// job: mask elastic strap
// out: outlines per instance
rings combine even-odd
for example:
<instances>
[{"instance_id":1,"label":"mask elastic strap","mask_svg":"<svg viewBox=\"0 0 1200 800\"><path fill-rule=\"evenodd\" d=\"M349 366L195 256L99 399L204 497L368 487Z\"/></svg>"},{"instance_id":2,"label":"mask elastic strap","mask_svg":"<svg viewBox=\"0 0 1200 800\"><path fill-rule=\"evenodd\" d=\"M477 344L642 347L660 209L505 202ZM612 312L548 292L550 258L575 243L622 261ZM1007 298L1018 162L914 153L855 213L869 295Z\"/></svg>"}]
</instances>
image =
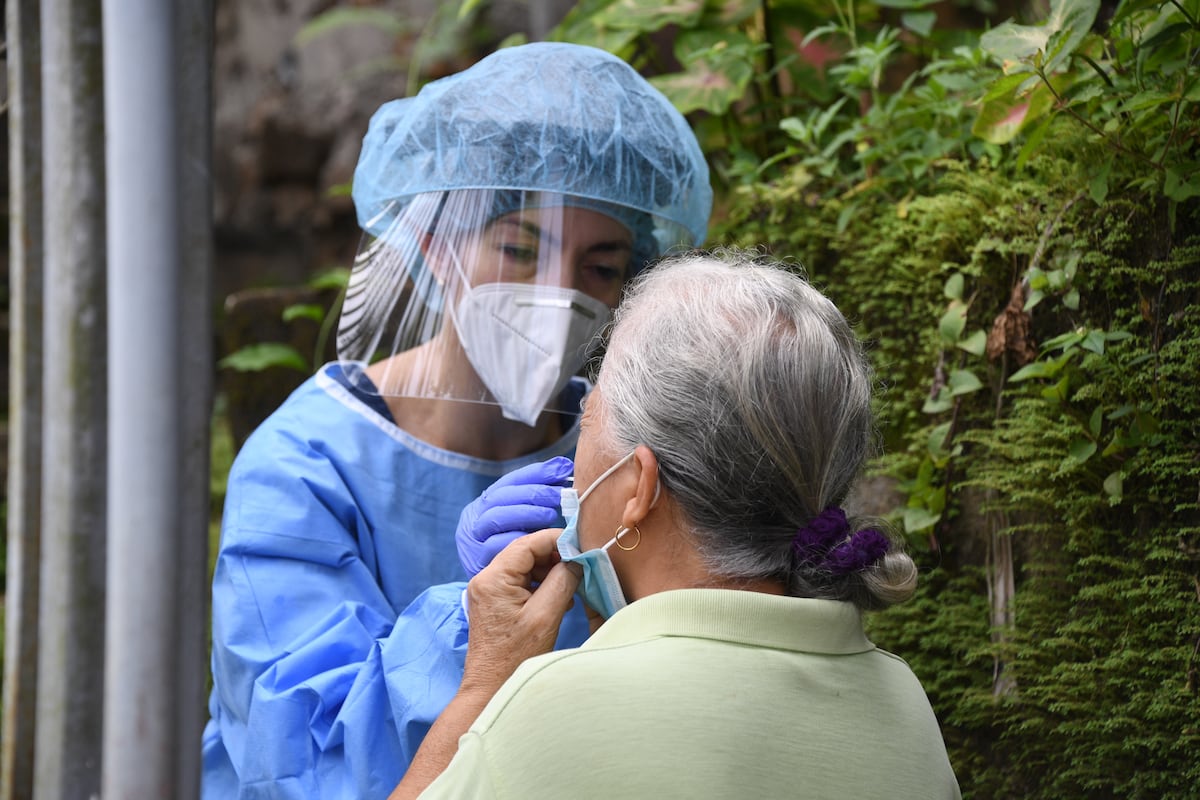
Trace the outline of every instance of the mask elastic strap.
<instances>
[{"instance_id":1,"label":"mask elastic strap","mask_svg":"<svg viewBox=\"0 0 1200 800\"><path fill-rule=\"evenodd\" d=\"M632 451L615 463L597 478L579 498L580 505L602 481L608 477L632 458L636 454Z\"/></svg>"}]
</instances>

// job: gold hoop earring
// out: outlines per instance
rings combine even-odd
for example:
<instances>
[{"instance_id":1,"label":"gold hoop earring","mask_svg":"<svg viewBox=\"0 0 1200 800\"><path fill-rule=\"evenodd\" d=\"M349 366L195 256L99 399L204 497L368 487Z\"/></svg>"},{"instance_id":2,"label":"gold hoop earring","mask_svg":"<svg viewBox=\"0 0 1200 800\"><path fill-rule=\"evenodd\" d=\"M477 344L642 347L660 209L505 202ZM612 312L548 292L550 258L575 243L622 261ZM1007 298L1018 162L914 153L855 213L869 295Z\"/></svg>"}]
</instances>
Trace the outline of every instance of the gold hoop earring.
<instances>
[{"instance_id":1,"label":"gold hoop earring","mask_svg":"<svg viewBox=\"0 0 1200 800\"><path fill-rule=\"evenodd\" d=\"M623 551L631 551L635 549L640 545L642 534L637 525L630 527L618 526L614 539L616 546ZM622 541L622 536L629 533L631 530L637 534L637 538L632 545L626 546Z\"/></svg>"}]
</instances>

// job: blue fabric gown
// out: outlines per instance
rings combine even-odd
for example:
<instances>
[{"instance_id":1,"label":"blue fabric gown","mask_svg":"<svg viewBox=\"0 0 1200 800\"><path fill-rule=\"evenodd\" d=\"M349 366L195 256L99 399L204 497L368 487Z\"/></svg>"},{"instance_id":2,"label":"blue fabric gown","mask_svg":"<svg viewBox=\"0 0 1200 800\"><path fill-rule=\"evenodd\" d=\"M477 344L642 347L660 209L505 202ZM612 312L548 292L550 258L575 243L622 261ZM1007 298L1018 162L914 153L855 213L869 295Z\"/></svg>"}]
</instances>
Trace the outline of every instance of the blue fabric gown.
<instances>
[{"instance_id":1,"label":"blue fabric gown","mask_svg":"<svg viewBox=\"0 0 1200 800\"><path fill-rule=\"evenodd\" d=\"M203 735L203 798L385 798L402 776L432 722L457 690L465 658L467 625L460 600L466 577L457 557L454 534L461 509L501 475L526 464L559 455L574 456L578 425L553 446L514 461L490 462L441 450L411 437L371 406L374 399L356 390L333 363L303 384L244 444L230 473L214 582L211 717ZM560 631L558 647L576 646L587 637L587 622L578 601ZM576 405L586 386L577 382L568 388Z\"/></svg>"}]
</instances>

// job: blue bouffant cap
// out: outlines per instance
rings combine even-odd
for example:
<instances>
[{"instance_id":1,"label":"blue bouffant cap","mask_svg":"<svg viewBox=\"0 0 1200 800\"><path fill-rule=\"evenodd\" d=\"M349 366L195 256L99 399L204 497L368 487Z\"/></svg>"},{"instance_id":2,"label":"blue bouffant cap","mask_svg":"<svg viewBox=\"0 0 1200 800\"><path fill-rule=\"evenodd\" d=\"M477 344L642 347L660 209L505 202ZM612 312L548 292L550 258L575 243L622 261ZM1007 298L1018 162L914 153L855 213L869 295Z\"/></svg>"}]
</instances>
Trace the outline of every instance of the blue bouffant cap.
<instances>
[{"instance_id":1,"label":"blue bouffant cap","mask_svg":"<svg viewBox=\"0 0 1200 800\"><path fill-rule=\"evenodd\" d=\"M575 44L539 42L497 51L464 71L430 83L415 96L386 103L373 115L354 176L353 195L359 224L370 234L382 235L411 198L422 193L459 189L493 189L559 193L633 209L651 216L659 254L675 244L699 245L704 239L713 200L707 165L693 131L676 108L627 63L603 50Z\"/></svg>"}]
</instances>

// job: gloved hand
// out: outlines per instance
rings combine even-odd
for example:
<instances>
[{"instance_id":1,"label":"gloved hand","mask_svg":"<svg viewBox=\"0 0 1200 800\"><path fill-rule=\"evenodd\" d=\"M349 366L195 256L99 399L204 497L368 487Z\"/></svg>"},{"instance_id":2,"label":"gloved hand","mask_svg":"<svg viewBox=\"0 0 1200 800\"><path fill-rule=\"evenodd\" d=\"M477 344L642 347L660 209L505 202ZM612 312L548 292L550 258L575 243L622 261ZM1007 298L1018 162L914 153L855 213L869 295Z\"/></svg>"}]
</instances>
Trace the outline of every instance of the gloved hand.
<instances>
[{"instance_id":1,"label":"gloved hand","mask_svg":"<svg viewBox=\"0 0 1200 800\"><path fill-rule=\"evenodd\" d=\"M501 477L462 510L456 533L456 544L461 563L470 577L476 575L510 542L531 532L559 524L560 516L561 488L568 486L574 467L570 458L556 457L546 461L528 465Z\"/></svg>"}]
</instances>

